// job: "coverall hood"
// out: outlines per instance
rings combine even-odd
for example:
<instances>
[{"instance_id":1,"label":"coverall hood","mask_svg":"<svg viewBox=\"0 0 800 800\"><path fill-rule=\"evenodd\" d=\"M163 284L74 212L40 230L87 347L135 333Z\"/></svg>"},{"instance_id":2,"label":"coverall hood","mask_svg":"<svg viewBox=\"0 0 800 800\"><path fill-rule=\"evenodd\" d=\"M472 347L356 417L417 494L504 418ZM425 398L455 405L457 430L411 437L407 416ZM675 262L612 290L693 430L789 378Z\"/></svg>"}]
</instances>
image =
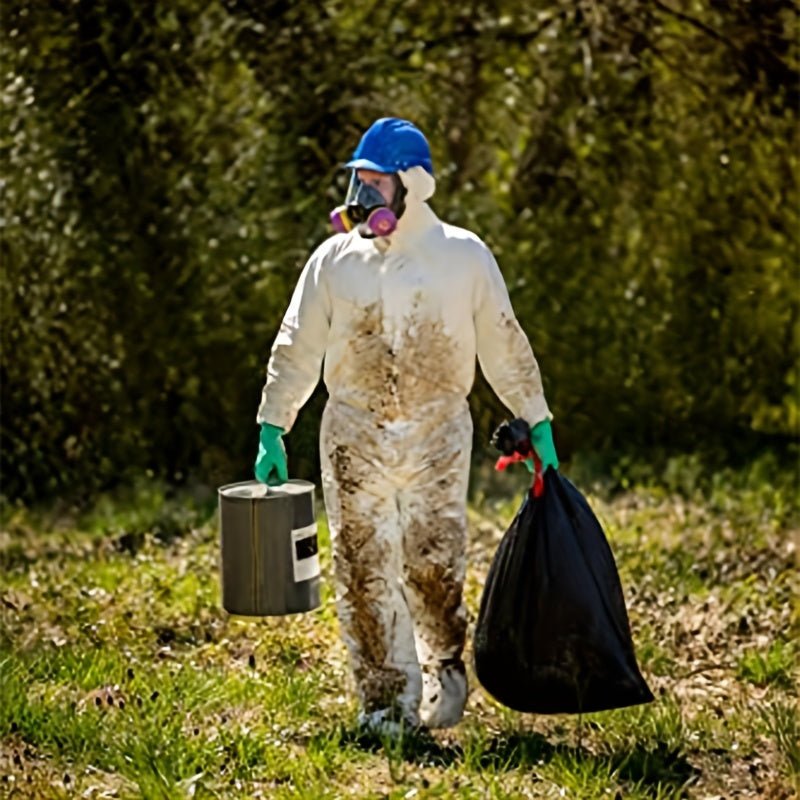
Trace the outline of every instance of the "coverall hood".
<instances>
[{"instance_id":1,"label":"coverall hood","mask_svg":"<svg viewBox=\"0 0 800 800\"><path fill-rule=\"evenodd\" d=\"M407 170L398 172L400 179L407 191L406 202L407 206L410 202L421 203L426 201L434 194L436 183L435 178L421 166L414 166Z\"/></svg>"}]
</instances>

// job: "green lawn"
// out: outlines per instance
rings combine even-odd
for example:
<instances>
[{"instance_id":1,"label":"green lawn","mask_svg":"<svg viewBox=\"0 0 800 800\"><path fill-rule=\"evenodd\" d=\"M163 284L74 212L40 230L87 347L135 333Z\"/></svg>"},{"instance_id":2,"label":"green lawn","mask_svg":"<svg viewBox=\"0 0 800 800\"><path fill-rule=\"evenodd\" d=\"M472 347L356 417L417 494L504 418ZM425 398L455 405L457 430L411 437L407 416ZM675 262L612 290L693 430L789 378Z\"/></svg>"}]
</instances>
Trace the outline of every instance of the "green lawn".
<instances>
[{"instance_id":1,"label":"green lawn","mask_svg":"<svg viewBox=\"0 0 800 800\"><path fill-rule=\"evenodd\" d=\"M678 480L638 485L612 497L598 490L585 492L605 526L621 573L641 667L658 700L650 705L577 717L520 715L498 706L473 681L464 723L428 739L378 742L360 739L354 728L356 709L332 599L328 532L321 516L324 579L323 608L302 617L245 622L229 618L219 606L218 538L213 495L186 492L169 498L158 485L146 484L98 501L90 512L70 513L69 509L29 510L5 504L0 535L0 796L26 798L445 797L710 798L795 796L800 757L797 699L797 645L793 637L797 525L793 486L756 473L721 475L694 489L689 469ZM474 624L482 580L498 540L517 504L508 487L524 479L516 477L489 480L472 507L468 602Z\"/></svg>"}]
</instances>

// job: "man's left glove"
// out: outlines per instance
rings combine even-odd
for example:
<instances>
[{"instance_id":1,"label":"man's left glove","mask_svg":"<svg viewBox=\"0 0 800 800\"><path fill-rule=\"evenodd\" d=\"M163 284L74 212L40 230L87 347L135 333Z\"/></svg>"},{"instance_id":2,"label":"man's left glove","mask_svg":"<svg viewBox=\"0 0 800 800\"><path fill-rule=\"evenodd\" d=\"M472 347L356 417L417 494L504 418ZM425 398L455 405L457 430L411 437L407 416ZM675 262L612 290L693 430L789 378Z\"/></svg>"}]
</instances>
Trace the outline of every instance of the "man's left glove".
<instances>
[{"instance_id":1,"label":"man's left glove","mask_svg":"<svg viewBox=\"0 0 800 800\"><path fill-rule=\"evenodd\" d=\"M261 428L258 453L254 468L255 477L258 481L272 485L283 483L288 480L288 473L286 453L281 437L285 429L262 422Z\"/></svg>"},{"instance_id":2,"label":"man's left glove","mask_svg":"<svg viewBox=\"0 0 800 800\"><path fill-rule=\"evenodd\" d=\"M549 420L544 420L531 427L531 443L537 455L542 463L542 474L546 471L549 466L556 470L560 467L553 439L551 424ZM525 464L529 471L533 473L533 464L532 459L526 459Z\"/></svg>"}]
</instances>

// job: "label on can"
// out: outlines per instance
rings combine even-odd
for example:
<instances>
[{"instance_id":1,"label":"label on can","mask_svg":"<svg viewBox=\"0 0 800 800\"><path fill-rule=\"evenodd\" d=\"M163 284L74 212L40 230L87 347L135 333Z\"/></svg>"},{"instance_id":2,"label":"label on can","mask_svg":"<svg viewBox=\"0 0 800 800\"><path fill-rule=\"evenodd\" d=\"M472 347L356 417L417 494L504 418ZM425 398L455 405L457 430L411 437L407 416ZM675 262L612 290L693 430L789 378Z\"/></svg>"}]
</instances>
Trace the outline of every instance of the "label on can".
<instances>
[{"instance_id":1,"label":"label on can","mask_svg":"<svg viewBox=\"0 0 800 800\"><path fill-rule=\"evenodd\" d=\"M292 531L292 551L294 582L300 582L309 580L320 575L320 566L318 553L317 526L315 523Z\"/></svg>"}]
</instances>

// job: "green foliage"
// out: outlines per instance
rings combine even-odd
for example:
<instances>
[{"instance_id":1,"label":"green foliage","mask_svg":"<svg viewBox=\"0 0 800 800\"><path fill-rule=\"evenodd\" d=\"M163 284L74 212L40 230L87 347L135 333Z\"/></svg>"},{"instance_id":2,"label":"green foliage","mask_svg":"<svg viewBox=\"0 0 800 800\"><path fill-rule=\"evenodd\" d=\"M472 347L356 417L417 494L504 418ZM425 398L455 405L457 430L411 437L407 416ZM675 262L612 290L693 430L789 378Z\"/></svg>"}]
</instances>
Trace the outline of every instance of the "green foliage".
<instances>
[{"instance_id":1,"label":"green foliage","mask_svg":"<svg viewBox=\"0 0 800 800\"><path fill-rule=\"evenodd\" d=\"M338 167L372 119L387 114L411 117L430 135L439 187L432 205L444 219L474 229L495 249L517 311L535 347L555 415L560 454L589 450L646 453L652 448L749 452L796 436L800 425L797 148L798 53L796 8L786 0L701 5L685 12L665 3L522 3L434 6L414 0L400 6L241 0L44 4L13 0L5 5L3 101L7 111L0 149L7 165L2 228L1 358L3 491L13 497L90 492L148 469L174 480L193 474L217 484L250 474L257 443L255 413L269 347L305 256L325 237L327 213L343 192ZM313 474L321 391L288 441L295 474ZM483 443L504 412L481 381L472 399L477 441Z\"/></svg>"}]
</instances>

